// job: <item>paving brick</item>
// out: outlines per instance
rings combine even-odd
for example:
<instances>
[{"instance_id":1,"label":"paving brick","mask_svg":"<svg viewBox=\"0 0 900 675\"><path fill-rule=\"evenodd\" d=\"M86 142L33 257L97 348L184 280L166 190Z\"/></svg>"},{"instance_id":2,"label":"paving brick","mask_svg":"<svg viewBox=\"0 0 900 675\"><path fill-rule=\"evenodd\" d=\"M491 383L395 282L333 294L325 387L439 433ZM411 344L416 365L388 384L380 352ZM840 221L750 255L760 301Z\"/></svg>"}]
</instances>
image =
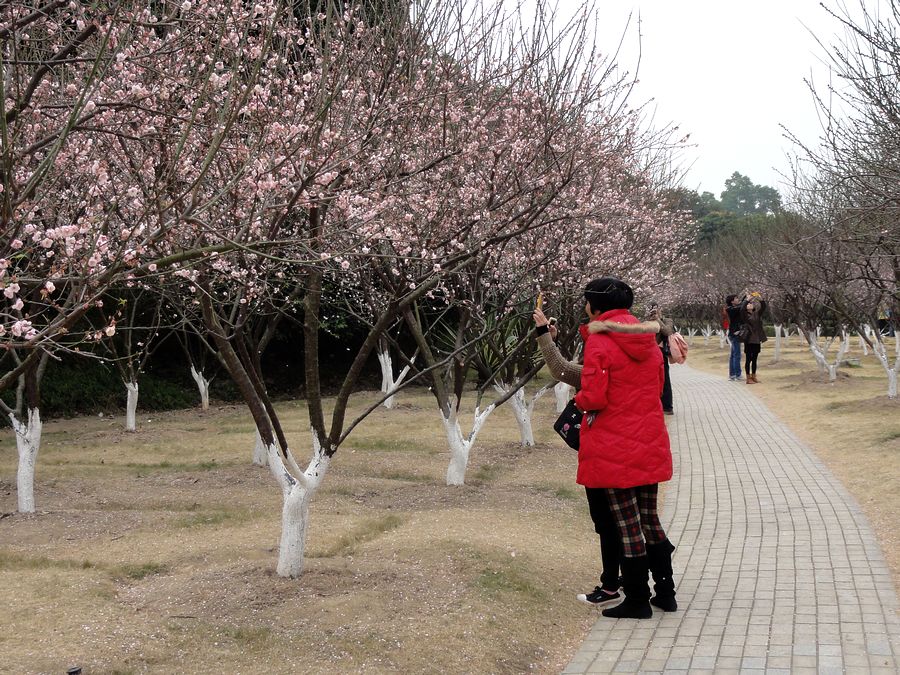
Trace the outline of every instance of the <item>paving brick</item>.
<instances>
[{"instance_id":1,"label":"paving brick","mask_svg":"<svg viewBox=\"0 0 900 675\"><path fill-rule=\"evenodd\" d=\"M751 391L682 365L671 370L678 410L668 421L676 473L667 489L661 519L675 548L674 561L680 611L641 621L599 619L564 673L617 672L813 673L900 672L900 623L897 596L878 541L855 501L824 465ZM754 419L735 434L732 419Z\"/></svg>"}]
</instances>

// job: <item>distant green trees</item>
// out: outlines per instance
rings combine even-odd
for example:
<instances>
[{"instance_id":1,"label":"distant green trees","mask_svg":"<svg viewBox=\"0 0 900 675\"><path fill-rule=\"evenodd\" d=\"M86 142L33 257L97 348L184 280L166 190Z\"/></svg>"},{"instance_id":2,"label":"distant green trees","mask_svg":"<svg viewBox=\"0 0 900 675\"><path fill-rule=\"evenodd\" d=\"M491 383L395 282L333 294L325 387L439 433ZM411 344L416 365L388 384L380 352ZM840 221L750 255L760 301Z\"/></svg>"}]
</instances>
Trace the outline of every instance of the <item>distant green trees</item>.
<instances>
[{"instance_id":1,"label":"distant green trees","mask_svg":"<svg viewBox=\"0 0 900 675\"><path fill-rule=\"evenodd\" d=\"M698 230L698 244L705 249L722 235L754 225L777 216L783 212L781 197L777 190L769 186L756 184L748 177L736 171L725 182L725 188L718 200L713 193L706 191L699 193L694 190L680 188L672 192L671 198L681 209L689 210L700 226Z\"/></svg>"}]
</instances>

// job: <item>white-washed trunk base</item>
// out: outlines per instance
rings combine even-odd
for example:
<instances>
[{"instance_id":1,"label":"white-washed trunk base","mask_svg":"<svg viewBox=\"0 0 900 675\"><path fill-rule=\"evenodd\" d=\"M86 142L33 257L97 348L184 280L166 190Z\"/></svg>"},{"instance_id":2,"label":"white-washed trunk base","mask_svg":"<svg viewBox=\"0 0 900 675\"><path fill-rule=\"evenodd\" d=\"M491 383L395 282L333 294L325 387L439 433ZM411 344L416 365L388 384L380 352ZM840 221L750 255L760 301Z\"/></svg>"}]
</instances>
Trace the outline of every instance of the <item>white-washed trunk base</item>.
<instances>
[{"instance_id":1,"label":"white-washed trunk base","mask_svg":"<svg viewBox=\"0 0 900 675\"><path fill-rule=\"evenodd\" d=\"M19 421L13 413L9 415L16 439L18 457L17 476L17 497L18 511L22 513L31 513L35 512L34 487L34 481L36 462L41 443L42 425L39 409L33 408L28 410L27 422Z\"/></svg>"},{"instance_id":2,"label":"white-washed trunk base","mask_svg":"<svg viewBox=\"0 0 900 675\"><path fill-rule=\"evenodd\" d=\"M687 341L690 347L694 345L694 339L697 334L697 330L693 328L689 328L687 332Z\"/></svg>"},{"instance_id":3,"label":"white-washed trunk base","mask_svg":"<svg viewBox=\"0 0 900 675\"><path fill-rule=\"evenodd\" d=\"M380 365L382 376L381 393L388 394L397 389L402 383L410 370L410 366L405 366L395 380L393 373L393 369L391 356L389 351L386 350L377 352L377 357ZM393 409L395 402L395 396L391 395L383 401L382 405L386 408Z\"/></svg>"},{"instance_id":4,"label":"white-washed trunk base","mask_svg":"<svg viewBox=\"0 0 900 675\"><path fill-rule=\"evenodd\" d=\"M284 497L282 513L282 529L280 542L278 562L276 572L279 576L293 578L299 577L303 570L304 564L304 557L309 515L309 503L313 492L298 483L291 487Z\"/></svg>"},{"instance_id":5,"label":"white-washed trunk base","mask_svg":"<svg viewBox=\"0 0 900 675\"><path fill-rule=\"evenodd\" d=\"M206 379L203 373L196 370L192 364L191 369L191 374L198 388L201 399L201 410L209 410L209 391L210 381Z\"/></svg>"},{"instance_id":6,"label":"white-washed trunk base","mask_svg":"<svg viewBox=\"0 0 900 675\"><path fill-rule=\"evenodd\" d=\"M886 374L888 379L888 399L896 399L898 395L898 374L900 374L900 356L896 356L893 366L892 367L884 344L880 338L874 344L874 351ZM900 334L895 338L900 344Z\"/></svg>"},{"instance_id":7,"label":"white-washed trunk base","mask_svg":"<svg viewBox=\"0 0 900 675\"><path fill-rule=\"evenodd\" d=\"M522 447L533 447L535 443L534 440L531 416L533 407L526 403L524 387L515 392L510 401L512 409L520 434L520 439Z\"/></svg>"},{"instance_id":8,"label":"white-washed trunk base","mask_svg":"<svg viewBox=\"0 0 900 675\"><path fill-rule=\"evenodd\" d=\"M842 335L839 343L839 347L834 361L830 363L827 356L828 348L822 348L819 343L819 331L815 332L810 332L808 336L809 347L821 371L828 373L829 382L835 382L837 378L837 369L849 349L850 345L849 335L846 331L842 331Z\"/></svg>"},{"instance_id":9,"label":"white-washed trunk base","mask_svg":"<svg viewBox=\"0 0 900 675\"><path fill-rule=\"evenodd\" d=\"M701 329L701 333L703 337L704 342L704 346L708 346L713 333L713 331L710 325L705 326L707 327Z\"/></svg>"},{"instance_id":10,"label":"white-washed trunk base","mask_svg":"<svg viewBox=\"0 0 900 675\"><path fill-rule=\"evenodd\" d=\"M728 339L727 334L724 330L718 330L717 333L719 340L719 348L724 349L727 345L731 345Z\"/></svg>"},{"instance_id":11,"label":"white-washed trunk base","mask_svg":"<svg viewBox=\"0 0 900 675\"><path fill-rule=\"evenodd\" d=\"M313 456L306 470L301 472L288 449L288 462L295 474L291 474L285 466L283 459L274 444L267 446L268 462L270 469L282 488L283 497L282 520L282 528L276 572L279 576L293 578L300 576L304 567L306 537L309 523L309 506L313 497L321 485L330 465L330 460L314 435L313 442Z\"/></svg>"},{"instance_id":12,"label":"white-washed trunk base","mask_svg":"<svg viewBox=\"0 0 900 675\"><path fill-rule=\"evenodd\" d=\"M564 382L558 382L554 387L554 391L556 399L556 409L557 413L562 413L570 400L574 395L574 387Z\"/></svg>"},{"instance_id":13,"label":"white-washed trunk base","mask_svg":"<svg viewBox=\"0 0 900 675\"><path fill-rule=\"evenodd\" d=\"M129 432L136 432L136 413L139 391L138 382L126 382L125 384L127 391L126 413L125 430Z\"/></svg>"},{"instance_id":14,"label":"white-washed trunk base","mask_svg":"<svg viewBox=\"0 0 900 675\"><path fill-rule=\"evenodd\" d=\"M268 448L264 443L258 430L257 429L255 439L255 444L252 457L252 461L254 465L261 466L263 467L268 465Z\"/></svg>"},{"instance_id":15,"label":"white-washed trunk base","mask_svg":"<svg viewBox=\"0 0 900 675\"><path fill-rule=\"evenodd\" d=\"M775 344L773 362L778 362L780 361L782 345L782 324L775 324L774 328L775 336Z\"/></svg>"},{"instance_id":16,"label":"white-washed trunk base","mask_svg":"<svg viewBox=\"0 0 900 675\"><path fill-rule=\"evenodd\" d=\"M525 387L520 387L513 395L509 401L520 432L520 439L522 447L531 447L535 445L532 420L535 404L549 389L550 385L546 385L538 390L531 399L526 401L526 394ZM501 383L493 388L501 394L505 394L509 391L509 387Z\"/></svg>"},{"instance_id":17,"label":"white-washed trunk base","mask_svg":"<svg viewBox=\"0 0 900 675\"><path fill-rule=\"evenodd\" d=\"M820 347L816 333L811 330L808 334L808 342L810 350L814 357L819 367L822 372L827 372L828 365L826 358L826 353Z\"/></svg>"},{"instance_id":18,"label":"white-washed trunk base","mask_svg":"<svg viewBox=\"0 0 900 675\"><path fill-rule=\"evenodd\" d=\"M456 411L452 411L448 417L441 415L442 422L444 427L451 455L446 476L446 484L450 486L463 485L470 451L482 427L494 408L493 404L483 411L476 410L472 430L467 436L463 434Z\"/></svg>"}]
</instances>

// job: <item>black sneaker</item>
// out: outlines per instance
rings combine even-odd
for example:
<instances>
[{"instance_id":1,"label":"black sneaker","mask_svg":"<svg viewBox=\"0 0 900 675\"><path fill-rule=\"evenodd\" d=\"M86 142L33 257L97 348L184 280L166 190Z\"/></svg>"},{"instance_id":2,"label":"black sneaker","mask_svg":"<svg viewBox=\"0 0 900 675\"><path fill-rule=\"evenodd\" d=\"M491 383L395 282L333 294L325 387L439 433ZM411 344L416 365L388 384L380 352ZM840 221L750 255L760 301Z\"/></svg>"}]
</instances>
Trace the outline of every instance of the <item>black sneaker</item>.
<instances>
[{"instance_id":1,"label":"black sneaker","mask_svg":"<svg viewBox=\"0 0 900 675\"><path fill-rule=\"evenodd\" d=\"M598 585L590 594L576 594L577 600L593 606L602 606L610 602L618 600L621 596L619 592L606 590Z\"/></svg>"}]
</instances>

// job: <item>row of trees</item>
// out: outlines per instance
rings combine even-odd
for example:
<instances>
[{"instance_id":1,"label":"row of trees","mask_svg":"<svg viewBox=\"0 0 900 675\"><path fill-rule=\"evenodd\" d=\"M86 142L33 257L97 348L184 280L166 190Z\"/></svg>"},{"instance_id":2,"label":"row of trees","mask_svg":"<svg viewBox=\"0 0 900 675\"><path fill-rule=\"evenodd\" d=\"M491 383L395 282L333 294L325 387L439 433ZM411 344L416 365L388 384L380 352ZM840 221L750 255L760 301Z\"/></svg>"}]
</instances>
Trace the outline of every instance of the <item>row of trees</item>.
<instances>
[{"instance_id":1,"label":"row of trees","mask_svg":"<svg viewBox=\"0 0 900 675\"><path fill-rule=\"evenodd\" d=\"M523 388L538 369L526 319L539 287L559 310L574 305L586 278L609 271L626 276L641 291L660 286L664 273L681 265L693 236L689 216L671 196L667 173L670 132L648 130L626 100L630 81L589 43L590 15L580 15L559 30L543 5L532 27L494 7L477 10L455 3L303 6L283 1L183 2L122 0L102 5L50 1L4 4L0 29L1 100L0 237L0 391L16 392L3 406L13 423L19 455L17 483L19 511L34 511L34 469L40 444L40 381L49 359L108 358L119 364L128 396L128 423L133 427L140 373L161 333L181 338L202 396L209 390L205 360L216 359L238 387L258 430L256 462L267 464L284 497L278 574L297 577L302 571L309 505L341 444L374 406L351 419L347 406L366 364L378 353L384 370L384 401L410 381L430 384L451 453L446 482L460 485L477 431L494 409L508 400L528 413ZM301 329L311 440L287 438L267 390L262 356L281 325ZM353 324L359 331L326 416L319 348L321 331ZM465 432L458 421L463 393L474 376L478 395L475 428ZM559 312L565 334L574 334L575 312Z\"/></svg>"},{"instance_id":2,"label":"row of trees","mask_svg":"<svg viewBox=\"0 0 900 675\"><path fill-rule=\"evenodd\" d=\"M885 328L900 329L900 142L900 89L900 63L897 52L900 4L891 1L880 14L865 3L831 12L843 35L829 52L834 77L827 96L811 87L824 125L818 145L804 145L797 140L788 206L742 220L738 226L720 230L710 237L696 267L672 300L686 312L703 313L715 320L724 301L724 294L748 287L763 291L769 298L775 324L796 324L823 370L830 370L832 379L851 332L858 333L866 349L872 349L888 378L887 396L897 398L897 380L900 369L900 348L891 353L884 340ZM823 331L841 344L835 363L826 362L826 346L820 340Z\"/></svg>"}]
</instances>

